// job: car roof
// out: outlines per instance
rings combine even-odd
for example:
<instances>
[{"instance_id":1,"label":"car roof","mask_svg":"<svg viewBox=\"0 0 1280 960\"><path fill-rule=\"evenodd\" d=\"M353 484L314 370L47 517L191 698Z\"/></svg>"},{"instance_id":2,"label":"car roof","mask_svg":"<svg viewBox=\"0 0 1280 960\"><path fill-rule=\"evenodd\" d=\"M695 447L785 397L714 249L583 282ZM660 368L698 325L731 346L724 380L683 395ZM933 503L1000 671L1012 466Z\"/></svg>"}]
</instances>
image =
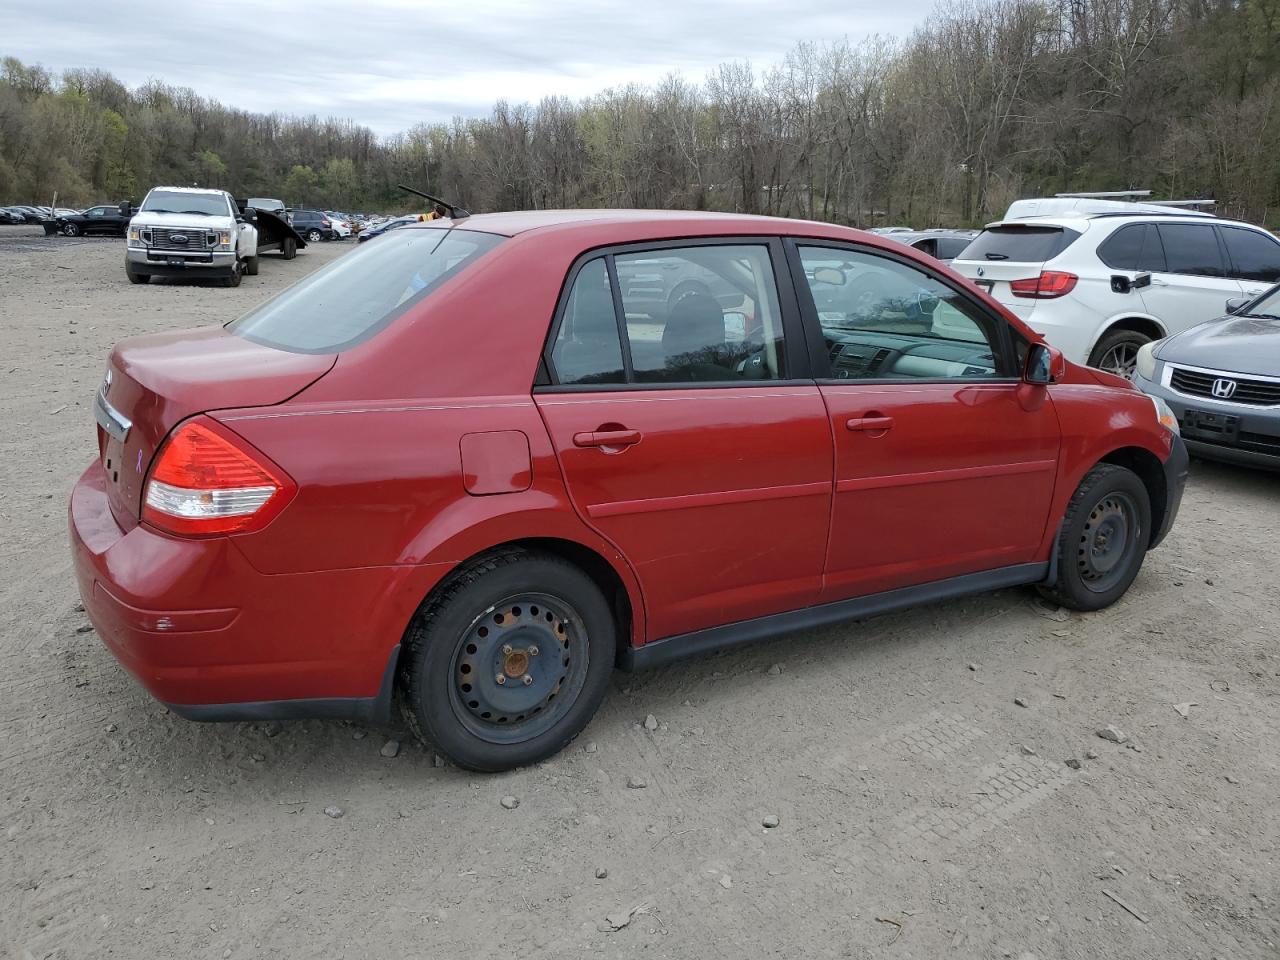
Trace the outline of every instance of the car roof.
<instances>
[{"instance_id":1,"label":"car roof","mask_svg":"<svg viewBox=\"0 0 1280 960\"><path fill-rule=\"evenodd\" d=\"M220 189L191 187L156 185L151 190L161 190L186 193L219 195L223 195L228 192Z\"/></svg>"},{"instance_id":2,"label":"car roof","mask_svg":"<svg viewBox=\"0 0 1280 960\"><path fill-rule=\"evenodd\" d=\"M840 238L854 232L867 241L883 247L889 242L886 238L845 227L815 221L719 212L634 209L573 209L559 210L519 211L474 215L458 220L444 219L424 222L423 228L462 228L512 237L535 232L562 231L609 234L614 244L649 239L659 235L674 237L726 234L735 235L787 235Z\"/></svg>"},{"instance_id":3,"label":"car roof","mask_svg":"<svg viewBox=\"0 0 1280 960\"><path fill-rule=\"evenodd\" d=\"M998 220L987 224L984 229L1025 226L1063 227L1083 232L1093 224L1113 222L1118 226L1127 222L1202 223L1236 226L1265 231L1264 227L1243 221L1211 216L1191 216L1174 212L1158 213L1133 211L1135 212L1113 212L1079 215L1047 215Z\"/></svg>"}]
</instances>

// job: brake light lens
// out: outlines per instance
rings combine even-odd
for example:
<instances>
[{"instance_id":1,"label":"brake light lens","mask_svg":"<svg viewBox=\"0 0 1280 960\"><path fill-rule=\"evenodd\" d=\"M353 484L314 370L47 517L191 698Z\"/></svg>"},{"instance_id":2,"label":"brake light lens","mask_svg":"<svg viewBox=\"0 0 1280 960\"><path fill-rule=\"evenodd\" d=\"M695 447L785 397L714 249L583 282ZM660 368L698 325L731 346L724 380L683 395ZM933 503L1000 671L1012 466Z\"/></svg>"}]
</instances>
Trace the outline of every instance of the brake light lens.
<instances>
[{"instance_id":1,"label":"brake light lens","mask_svg":"<svg viewBox=\"0 0 1280 960\"><path fill-rule=\"evenodd\" d=\"M163 444L148 477L143 504L143 520L164 531L185 536L207 536L258 530L272 520L296 494L296 485L288 475L236 434L207 417L197 417L179 426Z\"/></svg>"},{"instance_id":2,"label":"brake light lens","mask_svg":"<svg viewBox=\"0 0 1280 960\"><path fill-rule=\"evenodd\" d=\"M1025 298L1051 299L1063 296L1071 292L1079 280L1077 275L1060 271L1042 271L1038 277L1010 281L1010 288L1012 295Z\"/></svg>"},{"instance_id":3,"label":"brake light lens","mask_svg":"<svg viewBox=\"0 0 1280 960\"><path fill-rule=\"evenodd\" d=\"M331 221L326 218L321 220L322 226L327 227L331 227Z\"/></svg>"}]
</instances>

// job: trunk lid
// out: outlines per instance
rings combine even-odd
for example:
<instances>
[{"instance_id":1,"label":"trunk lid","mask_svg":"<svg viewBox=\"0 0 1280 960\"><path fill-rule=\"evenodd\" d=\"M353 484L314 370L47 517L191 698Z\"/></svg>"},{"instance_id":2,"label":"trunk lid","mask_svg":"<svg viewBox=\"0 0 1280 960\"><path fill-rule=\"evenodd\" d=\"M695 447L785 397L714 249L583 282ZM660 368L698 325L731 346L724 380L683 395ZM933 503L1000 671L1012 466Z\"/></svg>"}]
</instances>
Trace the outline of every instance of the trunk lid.
<instances>
[{"instance_id":1,"label":"trunk lid","mask_svg":"<svg viewBox=\"0 0 1280 960\"><path fill-rule=\"evenodd\" d=\"M999 302L1025 321L1029 319L1037 303L1036 299L1014 296L1010 288L1010 282L1036 277L1082 233L1062 225L1038 223L1002 222L989 225L950 265L953 270L971 279Z\"/></svg>"},{"instance_id":2,"label":"trunk lid","mask_svg":"<svg viewBox=\"0 0 1280 960\"><path fill-rule=\"evenodd\" d=\"M105 470L108 499L115 518L126 531L138 522L145 478L156 450L174 426L194 414L220 409L274 405L286 401L327 373L336 361L336 354L297 354L265 346L228 333L223 327L208 327L126 339L115 346L111 354L106 377L95 402L100 457Z\"/></svg>"}]
</instances>

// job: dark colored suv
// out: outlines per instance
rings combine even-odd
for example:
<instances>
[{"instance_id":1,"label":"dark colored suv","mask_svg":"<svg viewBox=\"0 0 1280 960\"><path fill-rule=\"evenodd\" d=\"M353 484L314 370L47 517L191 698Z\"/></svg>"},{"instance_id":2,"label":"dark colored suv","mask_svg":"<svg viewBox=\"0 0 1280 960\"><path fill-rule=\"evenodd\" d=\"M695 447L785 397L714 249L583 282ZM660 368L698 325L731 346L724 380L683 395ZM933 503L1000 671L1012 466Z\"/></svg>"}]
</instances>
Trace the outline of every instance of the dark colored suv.
<instances>
[{"instance_id":1,"label":"dark colored suv","mask_svg":"<svg viewBox=\"0 0 1280 960\"><path fill-rule=\"evenodd\" d=\"M291 216L291 222L295 229L307 242L317 242L323 240L331 240L335 237L330 219L322 212L317 210L295 209Z\"/></svg>"}]
</instances>

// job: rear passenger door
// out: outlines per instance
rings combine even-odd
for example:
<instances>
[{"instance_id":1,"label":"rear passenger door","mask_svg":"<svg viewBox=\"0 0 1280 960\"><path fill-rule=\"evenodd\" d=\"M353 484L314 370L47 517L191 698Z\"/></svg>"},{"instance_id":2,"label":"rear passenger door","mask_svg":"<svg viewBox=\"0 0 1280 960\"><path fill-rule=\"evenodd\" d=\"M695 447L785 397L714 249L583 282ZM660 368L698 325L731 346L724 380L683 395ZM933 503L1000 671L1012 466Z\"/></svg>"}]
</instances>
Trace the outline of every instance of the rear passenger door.
<instances>
[{"instance_id":1,"label":"rear passenger door","mask_svg":"<svg viewBox=\"0 0 1280 960\"><path fill-rule=\"evenodd\" d=\"M1169 334L1176 334L1198 323L1225 314L1225 300L1241 295L1241 284L1229 276L1224 254L1214 224L1203 222L1148 224L1148 231L1154 230L1158 245L1150 263L1151 281L1141 292L1146 311L1160 320Z\"/></svg>"},{"instance_id":2,"label":"rear passenger door","mask_svg":"<svg viewBox=\"0 0 1280 960\"><path fill-rule=\"evenodd\" d=\"M1230 277L1241 284L1243 295L1249 297L1259 296L1280 280L1280 242L1267 233L1242 227L1222 225L1217 228L1226 250Z\"/></svg>"},{"instance_id":3,"label":"rear passenger door","mask_svg":"<svg viewBox=\"0 0 1280 960\"><path fill-rule=\"evenodd\" d=\"M573 266L544 357L547 381L535 388L535 398L555 446L573 502L583 519L614 544L634 568L644 590L649 640L806 606L817 600L822 578L832 487L832 441L821 394L808 374L808 359L780 244L774 239L728 238L619 248L591 253Z\"/></svg>"}]
</instances>

